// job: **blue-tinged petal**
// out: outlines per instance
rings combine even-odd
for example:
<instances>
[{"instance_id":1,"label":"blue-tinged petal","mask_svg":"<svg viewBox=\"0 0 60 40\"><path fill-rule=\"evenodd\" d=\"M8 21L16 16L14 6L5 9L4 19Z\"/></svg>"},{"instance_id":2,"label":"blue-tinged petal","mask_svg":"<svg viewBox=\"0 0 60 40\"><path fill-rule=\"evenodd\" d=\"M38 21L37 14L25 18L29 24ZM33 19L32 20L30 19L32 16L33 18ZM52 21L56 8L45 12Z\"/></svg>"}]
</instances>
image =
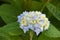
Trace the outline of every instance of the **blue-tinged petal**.
<instances>
[{"instance_id":1,"label":"blue-tinged petal","mask_svg":"<svg viewBox=\"0 0 60 40\"><path fill-rule=\"evenodd\" d=\"M29 28L28 27L24 27L23 30L25 34L27 31L29 31Z\"/></svg>"},{"instance_id":2,"label":"blue-tinged petal","mask_svg":"<svg viewBox=\"0 0 60 40\"><path fill-rule=\"evenodd\" d=\"M37 28L33 31L35 31L37 36L40 34L41 31L42 33L41 29L37 29Z\"/></svg>"},{"instance_id":3,"label":"blue-tinged petal","mask_svg":"<svg viewBox=\"0 0 60 40\"><path fill-rule=\"evenodd\" d=\"M39 24L35 24L35 28L40 28L40 25Z\"/></svg>"},{"instance_id":4,"label":"blue-tinged petal","mask_svg":"<svg viewBox=\"0 0 60 40\"><path fill-rule=\"evenodd\" d=\"M20 27L24 32L25 34L28 30L29 32L29 27L27 26L25 26L21 25Z\"/></svg>"},{"instance_id":5,"label":"blue-tinged petal","mask_svg":"<svg viewBox=\"0 0 60 40\"><path fill-rule=\"evenodd\" d=\"M35 24L35 27L34 32L36 32L37 37L41 31L42 32L41 28L40 30L40 25L39 24Z\"/></svg>"},{"instance_id":6,"label":"blue-tinged petal","mask_svg":"<svg viewBox=\"0 0 60 40\"><path fill-rule=\"evenodd\" d=\"M39 22L39 23L43 25L44 23L44 19L40 19Z\"/></svg>"},{"instance_id":7,"label":"blue-tinged petal","mask_svg":"<svg viewBox=\"0 0 60 40\"><path fill-rule=\"evenodd\" d=\"M18 21L19 23L22 17L20 16L18 16Z\"/></svg>"},{"instance_id":8,"label":"blue-tinged petal","mask_svg":"<svg viewBox=\"0 0 60 40\"><path fill-rule=\"evenodd\" d=\"M34 26L33 25L29 25L29 29L34 30Z\"/></svg>"}]
</instances>

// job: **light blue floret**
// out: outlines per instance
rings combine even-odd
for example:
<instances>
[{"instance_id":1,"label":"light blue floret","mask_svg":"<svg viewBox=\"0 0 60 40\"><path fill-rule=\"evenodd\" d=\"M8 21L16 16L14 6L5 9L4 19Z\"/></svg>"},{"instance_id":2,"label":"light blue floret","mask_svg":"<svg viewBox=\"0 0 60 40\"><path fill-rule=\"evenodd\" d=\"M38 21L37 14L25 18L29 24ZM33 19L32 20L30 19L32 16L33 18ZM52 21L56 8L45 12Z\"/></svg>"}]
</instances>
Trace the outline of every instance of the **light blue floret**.
<instances>
[{"instance_id":1,"label":"light blue floret","mask_svg":"<svg viewBox=\"0 0 60 40\"><path fill-rule=\"evenodd\" d=\"M20 25L20 27L24 32L25 34L28 30L29 32L29 26L26 26Z\"/></svg>"},{"instance_id":2,"label":"light blue floret","mask_svg":"<svg viewBox=\"0 0 60 40\"><path fill-rule=\"evenodd\" d=\"M38 34L43 31L40 29L40 25L39 24L35 24L35 26L33 25L29 25L29 28L35 32L36 32L36 35L40 35Z\"/></svg>"},{"instance_id":3,"label":"light blue floret","mask_svg":"<svg viewBox=\"0 0 60 40\"><path fill-rule=\"evenodd\" d=\"M39 24L35 24L35 27L34 32L36 32L36 35L39 35L40 31L41 33L42 31Z\"/></svg>"},{"instance_id":4,"label":"light blue floret","mask_svg":"<svg viewBox=\"0 0 60 40\"><path fill-rule=\"evenodd\" d=\"M23 30L25 34L27 31L29 31L29 28L28 27L24 27Z\"/></svg>"},{"instance_id":5,"label":"light blue floret","mask_svg":"<svg viewBox=\"0 0 60 40\"><path fill-rule=\"evenodd\" d=\"M20 15L16 18L18 18L18 22L20 22L25 15L26 14L28 14L28 12L24 11L26 12L22 12L24 13Z\"/></svg>"},{"instance_id":6,"label":"light blue floret","mask_svg":"<svg viewBox=\"0 0 60 40\"><path fill-rule=\"evenodd\" d=\"M44 20L42 19L41 18L39 22L42 24L44 24Z\"/></svg>"},{"instance_id":7,"label":"light blue floret","mask_svg":"<svg viewBox=\"0 0 60 40\"><path fill-rule=\"evenodd\" d=\"M29 29L34 30L34 25L30 24L29 25Z\"/></svg>"}]
</instances>

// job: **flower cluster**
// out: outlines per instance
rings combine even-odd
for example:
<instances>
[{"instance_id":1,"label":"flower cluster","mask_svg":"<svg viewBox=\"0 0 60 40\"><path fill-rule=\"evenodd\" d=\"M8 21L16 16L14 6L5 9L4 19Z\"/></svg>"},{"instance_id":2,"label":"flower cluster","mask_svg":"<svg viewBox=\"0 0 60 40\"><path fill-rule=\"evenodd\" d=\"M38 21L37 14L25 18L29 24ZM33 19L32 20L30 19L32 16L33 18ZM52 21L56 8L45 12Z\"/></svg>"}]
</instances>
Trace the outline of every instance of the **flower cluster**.
<instances>
[{"instance_id":1,"label":"flower cluster","mask_svg":"<svg viewBox=\"0 0 60 40\"><path fill-rule=\"evenodd\" d=\"M42 12L36 11L32 11L28 12L26 11L24 12L20 15L18 17L18 21L20 25L20 28L23 29L23 30L25 34L28 30L29 32L29 29L34 30L32 31L36 32L36 35L40 35L38 34L44 30L47 30L49 27L50 21L49 21L47 17L46 19L46 15L41 13Z\"/></svg>"}]
</instances>

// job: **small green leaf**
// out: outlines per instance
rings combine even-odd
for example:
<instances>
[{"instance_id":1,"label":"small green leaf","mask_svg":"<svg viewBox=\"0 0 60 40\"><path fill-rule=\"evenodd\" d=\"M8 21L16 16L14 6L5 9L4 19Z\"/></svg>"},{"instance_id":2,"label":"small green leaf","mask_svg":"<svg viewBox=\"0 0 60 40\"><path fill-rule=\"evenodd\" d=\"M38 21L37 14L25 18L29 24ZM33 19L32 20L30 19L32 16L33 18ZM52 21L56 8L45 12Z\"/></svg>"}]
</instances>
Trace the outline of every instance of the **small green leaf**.
<instances>
[{"instance_id":1,"label":"small green leaf","mask_svg":"<svg viewBox=\"0 0 60 40\"><path fill-rule=\"evenodd\" d=\"M54 16L55 17L59 20L60 20L60 11L57 7L50 3L47 3L46 7L48 8L48 9Z\"/></svg>"},{"instance_id":2,"label":"small green leaf","mask_svg":"<svg viewBox=\"0 0 60 40\"><path fill-rule=\"evenodd\" d=\"M44 32L43 32L46 36L51 37L60 37L60 31L59 30L55 28L56 27L51 24L48 30Z\"/></svg>"},{"instance_id":3,"label":"small green leaf","mask_svg":"<svg viewBox=\"0 0 60 40\"><path fill-rule=\"evenodd\" d=\"M6 25L0 29L11 35L19 35L23 34L23 32L19 27L18 23L16 22Z\"/></svg>"}]
</instances>

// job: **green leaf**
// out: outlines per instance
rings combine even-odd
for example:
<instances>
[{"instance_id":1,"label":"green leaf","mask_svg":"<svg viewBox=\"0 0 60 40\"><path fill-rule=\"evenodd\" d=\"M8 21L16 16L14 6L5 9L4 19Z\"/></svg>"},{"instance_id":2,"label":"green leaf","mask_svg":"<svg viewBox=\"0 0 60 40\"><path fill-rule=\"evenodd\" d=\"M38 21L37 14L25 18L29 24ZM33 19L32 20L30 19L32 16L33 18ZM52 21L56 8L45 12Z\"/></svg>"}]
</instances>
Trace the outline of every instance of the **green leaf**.
<instances>
[{"instance_id":1,"label":"green leaf","mask_svg":"<svg viewBox=\"0 0 60 40\"><path fill-rule=\"evenodd\" d=\"M15 16L1 16L5 23L8 23L6 24L11 23L17 21L17 17Z\"/></svg>"},{"instance_id":2,"label":"green leaf","mask_svg":"<svg viewBox=\"0 0 60 40\"><path fill-rule=\"evenodd\" d=\"M10 24L3 26L5 27L0 28L2 30L11 35L22 35L23 33L23 32L19 27L18 23L16 22Z\"/></svg>"},{"instance_id":3,"label":"green leaf","mask_svg":"<svg viewBox=\"0 0 60 40\"><path fill-rule=\"evenodd\" d=\"M11 40L10 37L10 35L9 35L3 31L1 29L0 31L0 40Z\"/></svg>"},{"instance_id":4,"label":"green leaf","mask_svg":"<svg viewBox=\"0 0 60 40\"><path fill-rule=\"evenodd\" d=\"M38 35L38 40L60 40L60 36L59 38L55 38L49 37L45 35L42 33L43 34L40 33L39 37Z\"/></svg>"},{"instance_id":5,"label":"green leaf","mask_svg":"<svg viewBox=\"0 0 60 40\"><path fill-rule=\"evenodd\" d=\"M33 40L37 40L38 38L36 34L35 33L34 31L33 36Z\"/></svg>"},{"instance_id":6,"label":"green leaf","mask_svg":"<svg viewBox=\"0 0 60 40\"><path fill-rule=\"evenodd\" d=\"M51 24L48 30L42 33L49 37L60 37L60 31L59 30L55 28L56 27Z\"/></svg>"},{"instance_id":7,"label":"green leaf","mask_svg":"<svg viewBox=\"0 0 60 40\"><path fill-rule=\"evenodd\" d=\"M22 40L21 36L11 36L11 40Z\"/></svg>"},{"instance_id":8,"label":"green leaf","mask_svg":"<svg viewBox=\"0 0 60 40\"><path fill-rule=\"evenodd\" d=\"M18 10L18 14L20 14L23 10L24 4L24 0L10 0L12 1L11 4L15 6Z\"/></svg>"},{"instance_id":9,"label":"green leaf","mask_svg":"<svg viewBox=\"0 0 60 40\"><path fill-rule=\"evenodd\" d=\"M18 19L17 18L18 13L17 15L18 11L16 7L12 5L5 4L1 6L0 7L0 15L5 22L8 23L14 22Z\"/></svg>"},{"instance_id":10,"label":"green leaf","mask_svg":"<svg viewBox=\"0 0 60 40\"><path fill-rule=\"evenodd\" d=\"M55 6L60 8L60 0L52 0L51 3L55 5Z\"/></svg>"},{"instance_id":11,"label":"green leaf","mask_svg":"<svg viewBox=\"0 0 60 40\"><path fill-rule=\"evenodd\" d=\"M9 3L12 5L13 5L18 9L19 13L21 13L23 9L24 5L24 0L2 0Z\"/></svg>"},{"instance_id":12,"label":"green leaf","mask_svg":"<svg viewBox=\"0 0 60 40\"><path fill-rule=\"evenodd\" d=\"M42 2L32 1L31 5L30 10L40 10L42 5Z\"/></svg>"},{"instance_id":13,"label":"green leaf","mask_svg":"<svg viewBox=\"0 0 60 40\"><path fill-rule=\"evenodd\" d=\"M17 14L17 10L16 12L17 9L12 5L4 4L0 6L0 16L7 16L8 14L8 16L12 15L12 16Z\"/></svg>"},{"instance_id":14,"label":"green leaf","mask_svg":"<svg viewBox=\"0 0 60 40\"><path fill-rule=\"evenodd\" d=\"M0 16L0 27L4 26L5 24L5 23Z\"/></svg>"},{"instance_id":15,"label":"green leaf","mask_svg":"<svg viewBox=\"0 0 60 40\"><path fill-rule=\"evenodd\" d=\"M57 8L57 7L50 3L47 3L46 7L48 8L48 9L54 16L55 17L59 20L60 20L60 9Z\"/></svg>"}]
</instances>

